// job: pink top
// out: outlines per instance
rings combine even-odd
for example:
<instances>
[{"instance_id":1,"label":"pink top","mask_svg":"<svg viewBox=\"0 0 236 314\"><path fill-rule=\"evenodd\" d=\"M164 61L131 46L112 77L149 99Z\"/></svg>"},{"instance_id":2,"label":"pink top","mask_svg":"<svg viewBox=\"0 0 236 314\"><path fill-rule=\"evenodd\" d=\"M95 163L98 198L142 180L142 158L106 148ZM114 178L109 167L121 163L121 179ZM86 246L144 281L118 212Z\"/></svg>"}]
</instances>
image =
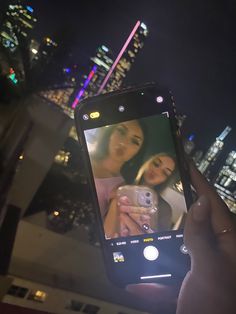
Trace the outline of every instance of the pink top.
<instances>
[{"instance_id":1,"label":"pink top","mask_svg":"<svg viewBox=\"0 0 236 314\"><path fill-rule=\"evenodd\" d=\"M124 181L123 177L119 176L118 177L102 178L95 178L95 182L98 199L99 204L100 208L100 211L103 221L107 213L109 206L110 199L113 189L118 188Z\"/></svg>"}]
</instances>

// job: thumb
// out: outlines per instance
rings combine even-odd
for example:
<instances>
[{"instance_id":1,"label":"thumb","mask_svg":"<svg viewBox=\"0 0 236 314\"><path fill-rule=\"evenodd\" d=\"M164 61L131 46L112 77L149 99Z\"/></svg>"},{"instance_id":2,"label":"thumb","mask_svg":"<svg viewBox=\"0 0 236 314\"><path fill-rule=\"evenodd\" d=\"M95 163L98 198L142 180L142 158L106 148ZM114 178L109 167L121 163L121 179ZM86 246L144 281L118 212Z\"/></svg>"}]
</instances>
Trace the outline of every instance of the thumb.
<instances>
[{"instance_id":1,"label":"thumb","mask_svg":"<svg viewBox=\"0 0 236 314\"><path fill-rule=\"evenodd\" d=\"M197 263L206 263L206 261L213 257L214 253L215 245L215 240L211 222L211 208L210 202L206 196L202 195L198 199L191 207L187 215L184 232L184 238L185 244L190 254L191 258L192 266Z\"/></svg>"}]
</instances>

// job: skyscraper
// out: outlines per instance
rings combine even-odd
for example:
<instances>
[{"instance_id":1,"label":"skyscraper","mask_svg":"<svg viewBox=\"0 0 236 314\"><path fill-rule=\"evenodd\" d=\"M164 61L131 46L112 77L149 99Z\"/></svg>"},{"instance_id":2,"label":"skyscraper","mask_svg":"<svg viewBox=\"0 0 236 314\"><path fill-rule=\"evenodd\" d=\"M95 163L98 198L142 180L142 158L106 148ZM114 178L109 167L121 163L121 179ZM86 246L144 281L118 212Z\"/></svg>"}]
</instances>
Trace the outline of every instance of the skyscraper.
<instances>
[{"instance_id":1,"label":"skyscraper","mask_svg":"<svg viewBox=\"0 0 236 314\"><path fill-rule=\"evenodd\" d=\"M101 45L97 50L95 56L90 59L92 63L88 75L83 76L82 80L80 84L80 87L78 91L76 91L75 99L74 99L72 104L72 108L75 108L79 102L81 100L90 96L93 96L97 94L100 87L103 81L110 69L113 63L113 54L111 50L104 45Z\"/></svg>"},{"instance_id":2,"label":"skyscraper","mask_svg":"<svg viewBox=\"0 0 236 314\"><path fill-rule=\"evenodd\" d=\"M184 150L187 155L191 155L192 151L194 150L195 146L194 140L195 136L196 135L192 134L189 136L184 141Z\"/></svg>"},{"instance_id":3,"label":"skyscraper","mask_svg":"<svg viewBox=\"0 0 236 314\"><path fill-rule=\"evenodd\" d=\"M220 195L225 201L231 210L236 213L236 151L231 151L225 161L224 165L223 165L218 173L214 184L217 189L217 190Z\"/></svg>"},{"instance_id":4,"label":"skyscraper","mask_svg":"<svg viewBox=\"0 0 236 314\"><path fill-rule=\"evenodd\" d=\"M145 39L148 35L148 31L147 26L143 23L138 20L133 29L127 39L106 77L100 87L98 93L104 92L108 92L113 91L119 89L122 85L127 74L135 60L136 57L140 50L143 48Z\"/></svg>"},{"instance_id":5,"label":"skyscraper","mask_svg":"<svg viewBox=\"0 0 236 314\"><path fill-rule=\"evenodd\" d=\"M14 52L19 45L19 37L27 38L29 34L34 27L37 20L34 13L34 9L29 5L25 5L23 1L18 0L8 6L0 32L0 42L4 47L9 49L9 51Z\"/></svg>"},{"instance_id":6,"label":"skyscraper","mask_svg":"<svg viewBox=\"0 0 236 314\"><path fill-rule=\"evenodd\" d=\"M203 158L198 167L199 170L208 177L209 177L210 169L215 163L215 162L223 148L224 144L224 140L231 130L231 126L227 126L221 134L217 137L216 136L216 141L212 144Z\"/></svg>"}]
</instances>

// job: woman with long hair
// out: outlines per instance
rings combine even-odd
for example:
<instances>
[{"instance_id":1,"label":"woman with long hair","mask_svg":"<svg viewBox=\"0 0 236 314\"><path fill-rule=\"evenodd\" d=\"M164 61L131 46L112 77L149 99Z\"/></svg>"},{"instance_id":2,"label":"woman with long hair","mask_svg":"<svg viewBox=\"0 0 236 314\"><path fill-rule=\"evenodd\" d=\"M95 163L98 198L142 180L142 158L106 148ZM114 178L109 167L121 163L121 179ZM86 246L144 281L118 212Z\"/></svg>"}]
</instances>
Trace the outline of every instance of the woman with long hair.
<instances>
[{"instance_id":1,"label":"woman with long hair","mask_svg":"<svg viewBox=\"0 0 236 314\"><path fill-rule=\"evenodd\" d=\"M176 161L175 157L167 153L159 153L149 158L140 168L134 181L134 185L138 185L148 187L156 194L158 201L157 208L154 210L150 210L150 208L138 206L131 203L127 196L122 196L121 199L115 200L109 210L104 226L107 237L124 236L155 232L156 231L163 231L170 230L172 225L172 210L170 206L160 195L161 191L166 188L170 184L174 177L176 172ZM137 230L130 232L130 229ZM118 223L114 221L118 219Z\"/></svg>"},{"instance_id":2,"label":"woman with long hair","mask_svg":"<svg viewBox=\"0 0 236 314\"><path fill-rule=\"evenodd\" d=\"M102 218L104 220L108 210L113 189L114 191L119 186L124 183L124 179L121 173L122 168L126 163L137 162L139 158L140 160L144 150L145 134L145 127L139 120L133 120L129 121L123 122L114 125L105 127L100 130L95 148L93 154L91 154L91 161L93 173L95 180L96 189Z\"/></svg>"}]
</instances>

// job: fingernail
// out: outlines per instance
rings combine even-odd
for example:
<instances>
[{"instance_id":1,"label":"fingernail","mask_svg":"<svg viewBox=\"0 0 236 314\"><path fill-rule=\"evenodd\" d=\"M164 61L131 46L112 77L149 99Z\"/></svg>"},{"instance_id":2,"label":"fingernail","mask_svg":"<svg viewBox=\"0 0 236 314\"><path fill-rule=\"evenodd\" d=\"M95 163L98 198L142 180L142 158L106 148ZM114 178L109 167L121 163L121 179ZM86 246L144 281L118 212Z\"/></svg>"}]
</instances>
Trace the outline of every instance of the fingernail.
<instances>
[{"instance_id":1,"label":"fingernail","mask_svg":"<svg viewBox=\"0 0 236 314\"><path fill-rule=\"evenodd\" d=\"M198 198L198 199L192 206L193 216L194 220L200 222L204 220L205 220L208 215L208 212L207 207L209 206L209 202L208 198L204 195L203 195Z\"/></svg>"},{"instance_id":2,"label":"fingernail","mask_svg":"<svg viewBox=\"0 0 236 314\"><path fill-rule=\"evenodd\" d=\"M148 222L149 224L150 220L150 216L148 215L143 214L141 215L140 216L140 220L143 222Z\"/></svg>"},{"instance_id":3,"label":"fingernail","mask_svg":"<svg viewBox=\"0 0 236 314\"><path fill-rule=\"evenodd\" d=\"M122 196L119 198L119 202L123 204L128 205L130 204L129 198L126 196Z\"/></svg>"},{"instance_id":4,"label":"fingernail","mask_svg":"<svg viewBox=\"0 0 236 314\"><path fill-rule=\"evenodd\" d=\"M122 229L120 233L122 237L123 236L124 237L128 235L129 231L127 228L123 228L125 229Z\"/></svg>"}]
</instances>

